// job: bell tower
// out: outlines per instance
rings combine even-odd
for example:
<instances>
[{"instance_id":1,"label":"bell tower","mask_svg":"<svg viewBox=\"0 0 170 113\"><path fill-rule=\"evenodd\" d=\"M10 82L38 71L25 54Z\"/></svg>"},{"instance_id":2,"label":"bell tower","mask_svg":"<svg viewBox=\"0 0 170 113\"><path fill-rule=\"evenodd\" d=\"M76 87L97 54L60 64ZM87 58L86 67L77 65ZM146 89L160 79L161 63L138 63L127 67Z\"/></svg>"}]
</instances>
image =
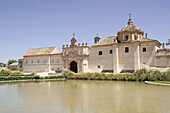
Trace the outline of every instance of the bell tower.
<instances>
[{"instance_id":1,"label":"bell tower","mask_svg":"<svg viewBox=\"0 0 170 113\"><path fill-rule=\"evenodd\" d=\"M75 33L73 33L73 38L71 40L71 47L73 47L77 46L76 43L77 40L75 38Z\"/></svg>"},{"instance_id":2,"label":"bell tower","mask_svg":"<svg viewBox=\"0 0 170 113\"><path fill-rule=\"evenodd\" d=\"M94 44L99 42L101 38L98 36L98 32L97 35L94 39Z\"/></svg>"}]
</instances>

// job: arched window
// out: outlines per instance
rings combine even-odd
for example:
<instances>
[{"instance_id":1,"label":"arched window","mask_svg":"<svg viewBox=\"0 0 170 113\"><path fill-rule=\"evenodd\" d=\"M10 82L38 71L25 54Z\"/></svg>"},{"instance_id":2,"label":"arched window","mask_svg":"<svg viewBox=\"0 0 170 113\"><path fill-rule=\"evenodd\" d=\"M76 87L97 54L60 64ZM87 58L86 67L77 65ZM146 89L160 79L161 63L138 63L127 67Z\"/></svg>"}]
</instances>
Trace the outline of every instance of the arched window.
<instances>
[{"instance_id":1,"label":"arched window","mask_svg":"<svg viewBox=\"0 0 170 113\"><path fill-rule=\"evenodd\" d=\"M110 54L112 54L112 50L110 50Z\"/></svg>"},{"instance_id":2,"label":"arched window","mask_svg":"<svg viewBox=\"0 0 170 113\"><path fill-rule=\"evenodd\" d=\"M39 63L40 62L38 58L37 63Z\"/></svg>"},{"instance_id":3,"label":"arched window","mask_svg":"<svg viewBox=\"0 0 170 113\"><path fill-rule=\"evenodd\" d=\"M33 59L32 58L32 63L34 63Z\"/></svg>"},{"instance_id":4,"label":"arched window","mask_svg":"<svg viewBox=\"0 0 170 113\"><path fill-rule=\"evenodd\" d=\"M137 40L138 36L137 38L137 35L134 35L135 40Z\"/></svg>"},{"instance_id":5,"label":"arched window","mask_svg":"<svg viewBox=\"0 0 170 113\"><path fill-rule=\"evenodd\" d=\"M128 40L128 35L126 35L126 40Z\"/></svg>"},{"instance_id":6,"label":"arched window","mask_svg":"<svg viewBox=\"0 0 170 113\"><path fill-rule=\"evenodd\" d=\"M26 65L28 62L28 60L26 60Z\"/></svg>"}]
</instances>

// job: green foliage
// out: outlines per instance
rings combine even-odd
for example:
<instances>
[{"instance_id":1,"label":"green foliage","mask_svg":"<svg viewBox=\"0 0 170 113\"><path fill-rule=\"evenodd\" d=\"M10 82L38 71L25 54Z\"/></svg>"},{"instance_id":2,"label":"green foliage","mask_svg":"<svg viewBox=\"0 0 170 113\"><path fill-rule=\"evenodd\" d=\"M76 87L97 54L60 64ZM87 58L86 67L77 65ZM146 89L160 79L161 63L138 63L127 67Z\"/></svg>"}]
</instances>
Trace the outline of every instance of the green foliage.
<instances>
[{"instance_id":1,"label":"green foliage","mask_svg":"<svg viewBox=\"0 0 170 113\"><path fill-rule=\"evenodd\" d=\"M151 70L147 71L146 69L140 69L142 70L137 70L134 74L134 75L136 78L136 80L141 81L170 81L170 70L163 72L158 71L160 70Z\"/></svg>"},{"instance_id":2,"label":"green foliage","mask_svg":"<svg viewBox=\"0 0 170 113\"><path fill-rule=\"evenodd\" d=\"M13 80L24 80L39 79L57 79L64 78L64 76L53 76L41 77L39 76L35 73L33 73L25 75L21 72L12 72L9 70L4 70L0 71L0 81Z\"/></svg>"},{"instance_id":3,"label":"green foliage","mask_svg":"<svg viewBox=\"0 0 170 113\"><path fill-rule=\"evenodd\" d=\"M64 78L64 76L46 76L43 78L48 79L53 79Z\"/></svg>"},{"instance_id":4,"label":"green foliage","mask_svg":"<svg viewBox=\"0 0 170 113\"><path fill-rule=\"evenodd\" d=\"M134 81L135 79L134 75L129 73L123 74L117 74L109 73L111 74L103 73L75 73L71 71L65 71L64 73L64 77L68 79L75 79L90 80L129 80Z\"/></svg>"},{"instance_id":5,"label":"green foliage","mask_svg":"<svg viewBox=\"0 0 170 113\"><path fill-rule=\"evenodd\" d=\"M121 73L117 74L109 73L110 74L106 73L75 73L71 71L65 71L64 73L64 77L68 79L74 79L91 80L111 80L128 81L147 81L145 80L150 81L170 81L170 70L169 70L165 72L161 72L157 70L151 70L147 71L146 69L140 69L142 70L138 70L134 73Z\"/></svg>"},{"instance_id":6,"label":"green foliage","mask_svg":"<svg viewBox=\"0 0 170 113\"><path fill-rule=\"evenodd\" d=\"M12 59L8 61L8 65L12 64L13 63L18 61L16 60Z\"/></svg>"},{"instance_id":7,"label":"green foliage","mask_svg":"<svg viewBox=\"0 0 170 113\"><path fill-rule=\"evenodd\" d=\"M39 76L34 76L34 79L41 79L41 77Z\"/></svg>"},{"instance_id":8,"label":"green foliage","mask_svg":"<svg viewBox=\"0 0 170 113\"><path fill-rule=\"evenodd\" d=\"M7 76L11 74L11 71L7 70L1 70L0 72L0 76Z\"/></svg>"}]
</instances>

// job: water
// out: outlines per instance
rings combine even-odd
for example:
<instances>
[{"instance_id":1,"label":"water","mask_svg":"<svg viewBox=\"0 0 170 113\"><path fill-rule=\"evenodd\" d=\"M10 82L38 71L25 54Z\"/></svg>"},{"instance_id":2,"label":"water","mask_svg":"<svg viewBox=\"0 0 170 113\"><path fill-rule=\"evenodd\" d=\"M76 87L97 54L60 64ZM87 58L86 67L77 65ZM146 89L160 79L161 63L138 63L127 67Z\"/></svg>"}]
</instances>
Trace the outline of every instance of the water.
<instances>
[{"instance_id":1,"label":"water","mask_svg":"<svg viewBox=\"0 0 170 113\"><path fill-rule=\"evenodd\" d=\"M166 86L149 85L139 82L134 82L112 81L95 81L73 80L68 80L66 81L40 82L32 82L10 83L0 83L0 113L170 113L170 87Z\"/></svg>"}]
</instances>

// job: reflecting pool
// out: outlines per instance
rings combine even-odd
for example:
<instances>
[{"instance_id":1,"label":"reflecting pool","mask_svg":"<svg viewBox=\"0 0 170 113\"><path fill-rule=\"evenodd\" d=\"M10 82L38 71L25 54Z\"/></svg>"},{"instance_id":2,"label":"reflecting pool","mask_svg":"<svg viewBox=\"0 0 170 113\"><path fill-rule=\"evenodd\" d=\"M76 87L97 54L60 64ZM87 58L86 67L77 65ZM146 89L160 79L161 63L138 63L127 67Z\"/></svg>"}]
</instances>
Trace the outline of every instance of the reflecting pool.
<instances>
[{"instance_id":1,"label":"reflecting pool","mask_svg":"<svg viewBox=\"0 0 170 113\"><path fill-rule=\"evenodd\" d=\"M30 82L8 83L0 83L0 113L170 113L170 86L165 86L149 85L142 82L134 82L112 81L96 81L74 80L68 80L64 81L40 82Z\"/></svg>"}]
</instances>

